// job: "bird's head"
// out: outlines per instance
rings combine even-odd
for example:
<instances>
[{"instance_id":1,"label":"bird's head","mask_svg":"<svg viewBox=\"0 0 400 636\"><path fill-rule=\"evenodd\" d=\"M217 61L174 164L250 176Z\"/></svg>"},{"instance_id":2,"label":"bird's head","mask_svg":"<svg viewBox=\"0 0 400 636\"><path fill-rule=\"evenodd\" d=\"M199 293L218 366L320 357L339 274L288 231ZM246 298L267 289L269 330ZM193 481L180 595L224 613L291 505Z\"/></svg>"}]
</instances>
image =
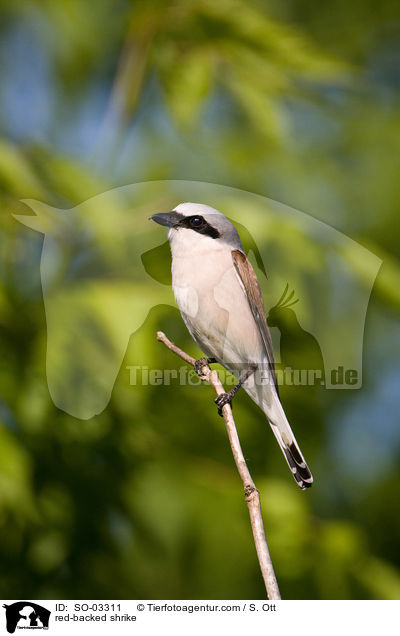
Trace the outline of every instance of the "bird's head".
<instances>
[{"instance_id":1,"label":"bird's head","mask_svg":"<svg viewBox=\"0 0 400 636\"><path fill-rule=\"evenodd\" d=\"M154 214L149 218L158 223L169 228L168 235L173 253L196 252L207 251L229 247L231 249L243 249L237 230L234 226L222 213L208 205L186 202L175 207L171 212Z\"/></svg>"}]
</instances>

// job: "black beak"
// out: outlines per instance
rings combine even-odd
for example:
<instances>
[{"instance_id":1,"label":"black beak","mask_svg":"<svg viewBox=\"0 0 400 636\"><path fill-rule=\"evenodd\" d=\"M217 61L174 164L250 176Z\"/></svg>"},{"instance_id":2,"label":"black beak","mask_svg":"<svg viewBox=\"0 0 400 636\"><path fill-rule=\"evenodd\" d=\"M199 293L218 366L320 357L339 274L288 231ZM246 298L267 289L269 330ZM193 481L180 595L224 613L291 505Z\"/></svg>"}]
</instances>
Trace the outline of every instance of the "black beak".
<instances>
[{"instance_id":1,"label":"black beak","mask_svg":"<svg viewBox=\"0 0 400 636\"><path fill-rule=\"evenodd\" d=\"M174 211L166 213L158 213L153 215L148 219L154 221L159 224L168 227L173 227L179 224L180 220L181 220L183 216Z\"/></svg>"}]
</instances>

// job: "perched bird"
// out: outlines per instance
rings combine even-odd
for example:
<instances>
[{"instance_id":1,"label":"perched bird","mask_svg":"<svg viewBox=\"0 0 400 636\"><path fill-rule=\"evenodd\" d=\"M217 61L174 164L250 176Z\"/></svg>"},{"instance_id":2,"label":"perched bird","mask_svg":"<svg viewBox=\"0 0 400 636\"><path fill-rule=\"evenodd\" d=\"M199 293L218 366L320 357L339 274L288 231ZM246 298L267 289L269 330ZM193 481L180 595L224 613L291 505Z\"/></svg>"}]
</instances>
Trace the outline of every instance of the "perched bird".
<instances>
[{"instance_id":1,"label":"perched bird","mask_svg":"<svg viewBox=\"0 0 400 636\"><path fill-rule=\"evenodd\" d=\"M207 205L192 203L182 203L170 212L155 214L149 218L169 228L168 235L172 256L172 283L174 295L184 321L195 342L208 358L197 361L195 368L198 373L205 362L219 362L238 379L238 384L231 390L216 399L220 415L224 404L230 403L241 385L265 413L294 477L300 488L305 489L312 485L313 478L294 436L280 402L274 367L273 348L261 292L256 275L243 249L239 235L234 225L219 211Z\"/></svg>"}]
</instances>

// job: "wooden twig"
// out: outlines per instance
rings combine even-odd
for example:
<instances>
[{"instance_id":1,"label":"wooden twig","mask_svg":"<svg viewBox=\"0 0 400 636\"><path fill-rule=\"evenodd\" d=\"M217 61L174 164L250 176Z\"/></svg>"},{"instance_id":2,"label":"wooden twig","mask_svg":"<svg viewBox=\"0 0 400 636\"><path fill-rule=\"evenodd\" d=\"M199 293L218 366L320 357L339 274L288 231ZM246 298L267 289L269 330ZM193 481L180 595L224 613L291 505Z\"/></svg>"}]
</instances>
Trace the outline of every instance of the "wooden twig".
<instances>
[{"instance_id":1,"label":"wooden twig","mask_svg":"<svg viewBox=\"0 0 400 636\"><path fill-rule=\"evenodd\" d=\"M268 597L271 600L277 600L281 598L278 585L268 547L262 517L260 496L249 471L242 451L232 412L231 406L227 404L223 406L222 411L234 459L244 487L245 497L248 507L256 550ZM203 377L214 389L218 396L226 392L216 371L205 365L202 369ZM164 333L160 331L157 334L157 339L190 365L194 366L195 360L170 341Z\"/></svg>"}]
</instances>

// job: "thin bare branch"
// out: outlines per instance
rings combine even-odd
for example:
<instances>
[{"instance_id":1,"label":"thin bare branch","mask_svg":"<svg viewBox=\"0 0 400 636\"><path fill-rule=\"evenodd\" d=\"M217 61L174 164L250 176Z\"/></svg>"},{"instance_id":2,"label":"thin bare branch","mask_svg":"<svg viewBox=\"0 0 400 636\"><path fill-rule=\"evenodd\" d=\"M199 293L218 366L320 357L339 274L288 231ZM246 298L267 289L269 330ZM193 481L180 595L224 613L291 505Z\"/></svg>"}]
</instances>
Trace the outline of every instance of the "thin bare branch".
<instances>
[{"instance_id":1,"label":"thin bare branch","mask_svg":"<svg viewBox=\"0 0 400 636\"><path fill-rule=\"evenodd\" d=\"M271 600L277 600L281 598L278 585L268 547L263 523L259 493L248 469L241 447L230 404L223 405L222 411L234 459L244 487L245 497L248 507L256 550L268 597ZM218 396L226 392L219 378L217 371L211 370L208 365L204 365L202 369L203 377L214 389ZM196 361L170 341L164 333L159 331L156 338L186 362L193 366Z\"/></svg>"}]
</instances>

